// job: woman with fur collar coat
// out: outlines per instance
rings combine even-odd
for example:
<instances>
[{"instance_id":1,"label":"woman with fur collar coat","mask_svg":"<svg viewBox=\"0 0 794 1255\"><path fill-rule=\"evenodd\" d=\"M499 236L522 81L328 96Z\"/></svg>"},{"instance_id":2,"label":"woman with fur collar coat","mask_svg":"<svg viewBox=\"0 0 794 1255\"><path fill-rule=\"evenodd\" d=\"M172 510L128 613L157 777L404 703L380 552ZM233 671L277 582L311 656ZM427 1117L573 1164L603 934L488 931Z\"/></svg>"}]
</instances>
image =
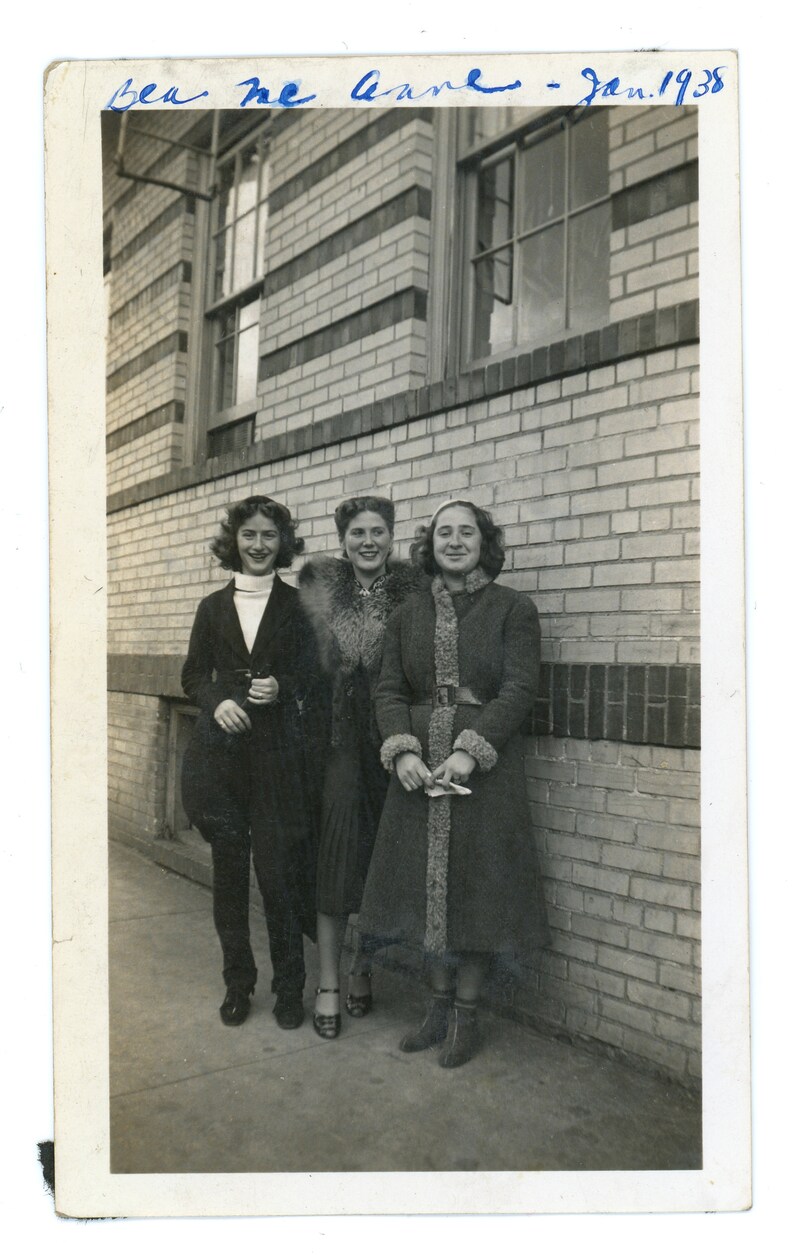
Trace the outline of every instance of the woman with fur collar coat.
<instances>
[{"instance_id":1,"label":"woman with fur collar coat","mask_svg":"<svg viewBox=\"0 0 794 1255\"><path fill-rule=\"evenodd\" d=\"M487 512L464 500L442 505L421 535L415 555L433 577L430 587L410 597L389 621L375 703L382 739L382 761L392 774L359 916L360 933L411 944L425 951L433 993L424 1022L399 1043L404 1052L421 1051L443 1043L438 1062L445 1068L463 1065L477 1050L476 1005L492 956L522 954L547 940L543 894L529 820L521 730L532 708L538 681L540 644L537 610L525 595L493 582L504 562L501 532Z\"/></svg>"},{"instance_id":2,"label":"woman with fur collar coat","mask_svg":"<svg viewBox=\"0 0 794 1255\"><path fill-rule=\"evenodd\" d=\"M345 558L320 557L306 564L299 575L300 601L314 630L322 666L331 687L331 743L325 774L320 845L317 872L317 920L320 978L314 1021L315 1030L324 1038L335 1038L340 1030L339 959L349 914L357 914L389 780L379 758L380 743L372 705L372 693L379 673L386 622L397 606L427 578L410 564L389 561L393 543L394 507L389 499L369 496L346 500L335 510L335 522ZM351 968L346 1004L349 1016L365 1016L371 1008L371 950L358 947Z\"/></svg>"}]
</instances>

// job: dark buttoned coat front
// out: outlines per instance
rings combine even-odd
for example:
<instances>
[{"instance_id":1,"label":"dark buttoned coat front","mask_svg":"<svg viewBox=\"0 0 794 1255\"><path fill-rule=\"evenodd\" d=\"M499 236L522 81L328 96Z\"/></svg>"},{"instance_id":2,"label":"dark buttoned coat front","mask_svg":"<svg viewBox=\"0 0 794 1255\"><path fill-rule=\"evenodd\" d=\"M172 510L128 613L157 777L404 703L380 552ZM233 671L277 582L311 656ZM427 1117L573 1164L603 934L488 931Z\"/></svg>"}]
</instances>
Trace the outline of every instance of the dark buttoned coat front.
<instances>
[{"instance_id":1,"label":"dark buttoned coat front","mask_svg":"<svg viewBox=\"0 0 794 1255\"><path fill-rule=\"evenodd\" d=\"M182 790L186 813L205 838L211 841L219 830L249 828L254 861L262 889L300 915L304 933L315 936L314 869L322 755L317 733L317 709L321 683L312 636L295 590L276 576L252 649L248 650L234 603L234 581L203 599L199 605L182 674L183 690L200 711L183 763ZM234 699L249 714L252 730L234 734L223 731L214 720L214 710L226 698ZM262 707L245 704L251 677L272 675L279 684L278 701Z\"/></svg>"}]
</instances>

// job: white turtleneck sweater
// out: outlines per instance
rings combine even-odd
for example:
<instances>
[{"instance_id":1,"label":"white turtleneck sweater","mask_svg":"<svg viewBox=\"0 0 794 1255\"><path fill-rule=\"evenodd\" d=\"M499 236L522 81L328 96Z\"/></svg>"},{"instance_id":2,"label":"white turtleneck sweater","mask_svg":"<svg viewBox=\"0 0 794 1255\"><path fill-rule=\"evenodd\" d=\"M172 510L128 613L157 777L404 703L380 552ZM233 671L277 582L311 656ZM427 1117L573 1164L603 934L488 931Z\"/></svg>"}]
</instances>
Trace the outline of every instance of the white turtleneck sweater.
<instances>
[{"instance_id":1,"label":"white turtleneck sweater","mask_svg":"<svg viewBox=\"0 0 794 1255\"><path fill-rule=\"evenodd\" d=\"M249 653L253 650L255 639L273 587L274 573L259 576L236 572L234 577L235 589L233 598L243 634Z\"/></svg>"}]
</instances>

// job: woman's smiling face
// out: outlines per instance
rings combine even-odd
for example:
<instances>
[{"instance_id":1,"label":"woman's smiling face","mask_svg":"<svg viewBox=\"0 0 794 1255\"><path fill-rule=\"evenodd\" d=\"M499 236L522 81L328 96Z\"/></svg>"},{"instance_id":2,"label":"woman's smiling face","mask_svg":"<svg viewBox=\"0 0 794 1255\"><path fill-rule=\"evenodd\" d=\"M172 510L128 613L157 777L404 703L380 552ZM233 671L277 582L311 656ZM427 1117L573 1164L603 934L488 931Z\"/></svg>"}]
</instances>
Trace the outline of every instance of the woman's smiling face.
<instances>
[{"instance_id":1,"label":"woman's smiling face","mask_svg":"<svg viewBox=\"0 0 794 1255\"><path fill-rule=\"evenodd\" d=\"M278 527L273 520L258 512L244 522L237 531L236 541L243 572L250 575L264 575L272 572L280 547L281 539Z\"/></svg>"},{"instance_id":2,"label":"woman's smiling face","mask_svg":"<svg viewBox=\"0 0 794 1255\"><path fill-rule=\"evenodd\" d=\"M392 544L392 537L386 522L379 513L372 511L364 511L352 517L344 536L344 550L357 575L372 580L384 572Z\"/></svg>"},{"instance_id":3,"label":"woman's smiling face","mask_svg":"<svg viewBox=\"0 0 794 1255\"><path fill-rule=\"evenodd\" d=\"M444 576L464 577L478 567L482 543L482 537L474 514L467 506L453 505L442 510L436 520L433 535L433 556L438 567Z\"/></svg>"}]
</instances>

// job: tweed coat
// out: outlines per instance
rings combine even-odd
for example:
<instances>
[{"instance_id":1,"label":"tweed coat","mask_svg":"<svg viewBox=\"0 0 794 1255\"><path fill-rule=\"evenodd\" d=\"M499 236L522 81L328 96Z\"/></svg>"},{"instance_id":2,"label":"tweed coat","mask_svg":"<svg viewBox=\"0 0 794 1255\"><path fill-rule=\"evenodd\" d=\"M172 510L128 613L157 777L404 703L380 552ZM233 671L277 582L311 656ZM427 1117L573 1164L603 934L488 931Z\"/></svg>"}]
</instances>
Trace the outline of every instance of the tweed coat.
<instances>
[{"instance_id":1,"label":"tweed coat","mask_svg":"<svg viewBox=\"0 0 794 1255\"><path fill-rule=\"evenodd\" d=\"M429 799L422 790L407 792L393 772L377 837L359 918L361 932L419 945L431 953L475 951L516 955L548 940L538 862L531 831L524 768L524 747L520 730L534 702L539 672L539 628L536 607L526 596L490 582L476 590L453 596L459 686L469 687L483 705L458 705L454 711L449 750L433 754L430 697L440 671L436 597L430 589L409 597L389 621L375 703L383 743L382 757L391 770L398 753L413 748L433 770L453 746L469 751L478 763L468 782L471 796ZM432 826L448 808L448 845L443 866L432 867Z\"/></svg>"},{"instance_id":2,"label":"tweed coat","mask_svg":"<svg viewBox=\"0 0 794 1255\"><path fill-rule=\"evenodd\" d=\"M290 899L302 918L307 935L314 936L314 867L320 791L319 773L321 728L316 716L319 667L311 631L300 607L297 591L276 576L251 652L247 648L234 602L234 581L203 599L199 604L182 673L183 690L200 711L183 763L182 782L183 803L189 819L210 842L220 826L248 825L256 867L284 899ZM220 702L230 697L243 707L250 684L246 671L253 676L274 676L279 684L278 701L262 707L244 706L253 726L250 732L231 734L218 727L212 715Z\"/></svg>"}]
</instances>

